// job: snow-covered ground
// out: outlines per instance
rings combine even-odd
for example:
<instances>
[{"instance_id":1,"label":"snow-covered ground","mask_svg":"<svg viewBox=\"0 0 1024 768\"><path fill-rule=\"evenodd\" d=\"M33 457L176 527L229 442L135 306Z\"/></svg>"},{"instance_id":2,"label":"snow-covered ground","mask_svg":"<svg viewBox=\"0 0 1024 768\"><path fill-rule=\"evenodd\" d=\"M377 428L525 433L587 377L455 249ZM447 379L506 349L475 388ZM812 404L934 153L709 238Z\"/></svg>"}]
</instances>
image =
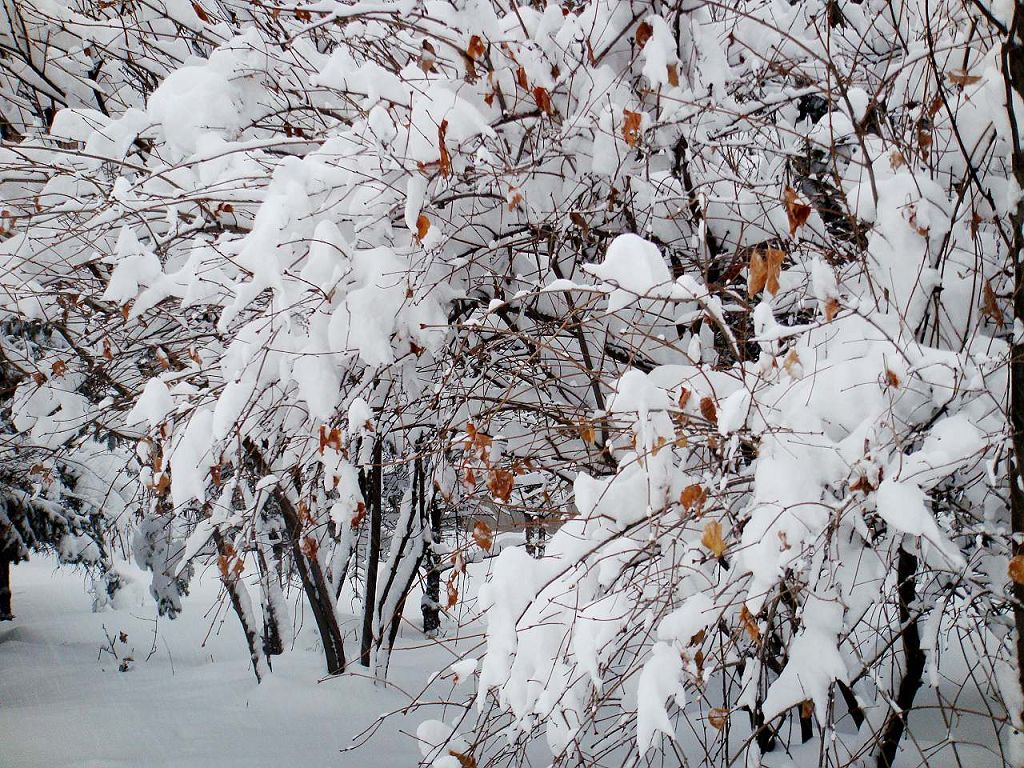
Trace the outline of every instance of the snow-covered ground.
<instances>
[{"instance_id":1,"label":"snow-covered ground","mask_svg":"<svg viewBox=\"0 0 1024 768\"><path fill-rule=\"evenodd\" d=\"M410 700L394 685L416 693L451 654L442 647L431 647L418 632L409 631L401 643L418 649L395 652L388 686L375 684L357 672L321 682L322 661L307 626L298 633L295 650L274 659L274 673L260 686L250 672L238 623L217 598L217 581L212 574L198 579L179 619L158 619L154 646L155 605L146 593L144 575L120 594L117 607L94 613L81 575L55 566L55 561L37 557L12 569L16 621L0 625L0 768L263 768L290 766L295 768L416 766L420 758L412 734L425 711L389 719L362 750L340 752L381 713L402 707ZM99 649L107 645L106 633L115 638L117 653L134 657L128 672L119 671L119 660ZM351 657L358 649L353 638L345 648ZM126 648L116 637L126 632Z\"/></svg>"}]
</instances>

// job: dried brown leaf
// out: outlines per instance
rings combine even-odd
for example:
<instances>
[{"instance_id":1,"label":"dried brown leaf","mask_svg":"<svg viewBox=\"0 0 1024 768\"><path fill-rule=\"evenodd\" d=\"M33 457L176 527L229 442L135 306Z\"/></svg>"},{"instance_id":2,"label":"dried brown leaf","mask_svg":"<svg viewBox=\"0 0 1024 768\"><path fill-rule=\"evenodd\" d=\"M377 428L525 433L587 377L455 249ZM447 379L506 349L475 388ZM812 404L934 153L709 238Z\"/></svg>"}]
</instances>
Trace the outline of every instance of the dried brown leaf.
<instances>
[{"instance_id":1,"label":"dried brown leaf","mask_svg":"<svg viewBox=\"0 0 1024 768\"><path fill-rule=\"evenodd\" d=\"M694 511L698 512L702 510L707 500L707 490L700 484L695 483L685 487L681 493L679 501L682 507L687 511Z\"/></svg>"},{"instance_id":2,"label":"dried brown leaf","mask_svg":"<svg viewBox=\"0 0 1024 768\"><path fill-rule=\"evenodd\" d=\"M493 531L487 523L481 520L475 522L472 533L472 539L482 550L489 552L493 544Z\"/></svg>"},{"instance_id":3,"label":"dried brown leaf","mask_svg":"<svg viewBox=\"0 0 1024 768\"><path fill-rule=\"evenodd\" d=\"M1010 559L1008 566L1008 574L1011 580L1017 584L1024 584L1024 555L1017 555Z\"/></svg>"},{"instance_id":4,"label":"dried brown leaf","mask_svg":"<svg viewBox=\"0 0 1024 768\"><path fill-rule=\"evenodd\" d=\"M650 23L645 21L640 23L637 27L635 35L635 40L638 47L642 49L653 34L653 29Z\"/></svg>"},{"instance_id":5,"label":"dried brown leaf","mask_svg":"<svg viewBox=\"0 0 1024 768\"><path fill-rule=\"evenodd\" d=\"M800 202L797 192L791 187L787 186L784 191L784 201L788 219L790 232L790 236L795 236L797 230L806 224L812 209L809 205Z\"/></svg>"},{"instance_id":6,"label":"dried brown leaf","mask_svg":"<svg viewBox=\"0 0 1024 768\"><path fill-rule=\"evenodd\" d=\"M710 423L717 425L718 420L717 415L717 409L714 400L709 396L701 397L700 404L700 411L703 418Z\"/></svg>"},{"instance_id":7,"label":"dried brown leaf","mask_svg":"<svg viewBox=\"0 0 1024 768\"><path fill-rule=\"evenodd\" d=\"M727 546L723 538L721 524L717 521L712 520L706 523L702 532L701 541L702 545L712 553L716 557L722 557L727 550Z\"/></svg>"},{"instance_id":8,"label":"dried brown leaf","mask_svg":"<svg viewBox=\"0 0 1024 768\"><path fill-rule=\"evenodd\" d=\"M639 141L642 118L641 113L636 112L629 110L624 110L623 136L627 145L631 147L635 147Z\"/></svg>"}]
</instances>

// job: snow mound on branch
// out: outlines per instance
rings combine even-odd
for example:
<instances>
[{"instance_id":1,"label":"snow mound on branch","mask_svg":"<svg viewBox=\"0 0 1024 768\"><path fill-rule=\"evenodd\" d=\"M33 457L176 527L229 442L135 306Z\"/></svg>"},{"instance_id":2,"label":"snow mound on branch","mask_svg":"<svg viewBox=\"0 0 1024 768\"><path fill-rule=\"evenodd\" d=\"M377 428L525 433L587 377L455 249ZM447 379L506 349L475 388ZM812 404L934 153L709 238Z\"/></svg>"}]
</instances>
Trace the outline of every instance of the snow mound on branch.
<instances>
[{"instance_id":1,"label":"snow mound on branch","mask_svg":"<svg viewBox=\"0 0 1024 768\"><path fill-rule=\"evenodd\" d=\"M802 629L790 645L786 667L769 688L763 704L764 721L769 722L787 709L808 700L813 701L815 714L820 725L826 725L828 714L829 689L834 681L848 682L849 678L846 666L836 646L837 637L842 630L843 608L837 601L809 593L801 617Z\"/></svg>"},{"instance_id":2,"label":"snow mound on branch","mask_svg":"<svg viewBox=\"0 0 1024 768\"><path fill-rule=\"evenodd\" d=\"M672 275L658 247L654 244L634 234L624 234L616 237L608 247L604 261L600 264L586 264L583 269L608 284L607 288L610 292L608 303L608 312L615 312L629 305L641 297L655 297L655 289L672 283Z\"/></svg>"},{"instance_id":3,"label":"snow mound on branch","mask_svg":"<svg viewBox=\"0 0 1024 768\"><path fill-rule=\"evenodd\" d=\"M926 506L927 498L923 490L916 483L886 479L879 486L876 493L876 501L878 513L887 524L904 533L923 538L942 553L954 567L963 568L966 564L958 549L940 531L933 516Z\"/></svg>"}]
</instances>

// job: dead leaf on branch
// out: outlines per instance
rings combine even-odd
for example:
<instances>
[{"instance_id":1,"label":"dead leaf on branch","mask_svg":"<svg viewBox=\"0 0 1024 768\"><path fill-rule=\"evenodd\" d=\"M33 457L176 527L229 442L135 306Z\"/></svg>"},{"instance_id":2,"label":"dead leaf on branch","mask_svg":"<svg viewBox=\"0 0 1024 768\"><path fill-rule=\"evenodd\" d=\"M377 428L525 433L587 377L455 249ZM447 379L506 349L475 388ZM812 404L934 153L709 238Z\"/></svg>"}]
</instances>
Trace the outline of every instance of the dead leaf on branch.
<instances>
[{"instance_id":1,"label":"dead leaf on branch","mask_svg":"<svg viewBox=\"0 0 1024 768\"><path fill-rule=\"evenodd\" d=\"M709 396L701 397L700 404L700 411L703 418L712 424L717 425L718 421L717 415L717 411L714 400Z\"/></svg>"},{"instance_id":2,"label":"dead leaf on branch","mask_svg":"<svg viewBox=\"0 0 1024 768\"><path fill-rule=\"evenodd\" d=\"M989 279L986 279L983 286L983 293L982 314L994 322L998 329L1003 329L1005 325L1002 313L999 308L996 294Z\"/></svg>"},{"instance_id":3,"label":"dead leaf on branch","mask_svg":"<svg viewBox=\"0 0 1024 768\"><path fill-rule=\"evenodd\" d=\"M488 473L487 486L495 498L503 502L507 502L511 495L514 485L514 477L513 473L506 470L497 469L492 470Z\"/></svg>"},{"instance_id":4,"label":"dead leaf on branch","mask_svg":"<svg viewBox=\"0 0 1024 768\"><path fill-rule=\"evenodd\" d=\"M700 484L689 484L684 488L680 495L680 505L687 511L701 512L707 500L708 495L706 489Z\"/></svg>"},{"instance_id":5,"label":"dead leaf on branch","mask_svg":"<svg viewBox=\"0 0 1024 768\"><path fill-rule=\"evenodd\" d=\"M438 129L438 137L440 158L439 165L439 169L443 177L448 178L451 174L451 160L446 145L446 133L448 126L448 120L442 120Z\"/></svg>"},{"instance_id":6,"label":"dead leaf on branch","mask_svg":"<svg viewBox=\"0 0 1024 768\"><path fill-rule=\"evenodd\" d=\"M472 534L472 539L479 547L485 551L490 552L493 544L493 532L489 525L483 521L479 520L475 522Z\"/></svg>"},{"instance_id":7,"label":"dead leaf on branch","mask_svg":"<svg viewBox=\"0 0 1024 768\"><path fill-rule=\"evenodd\" d=\"M811 206L800 202L797 192L791 187L787 186L784 191L784 202L789 223L790 237L795 236L797 230L806 224L811 212Z\"/></svg>"},{"instance_id":8,"label":"dead leaf on branch","mask_svg":"<svg viewBox=\"0 0 1024 768\"><path fill-rule=\"evenodd\" d=\"M1024 584L1024 555L1017 555L1010 559L1008 567L1008 574L1012 581L1017 584Z\"/></svg>"},{"instance_id":9,"label":"dead leaf on branch","mask_svg":"<svg viewBox=\"0 0 1024 768\"><path fill-rule=\"evenodd\" d=\"M719 558L723 556L727 550L727 546L722 536L722 528L720 522L712 520L705 524L702 535L701 540L702 545L712 553L715 557Z\"/></svg>"},{"instance_id":10,"label":"dead leaf on branch","mask_svg":"<svg viewBox=\"0 0 1024 768\"><path fill-rule=\"evenodd\" d=\"M424 40L421 49L421 53L418 59L417 63L420 69L427 75L434 70L434 63L436 60L436 49L428 40Z\"/></svg>"},{"instance_id":11,"label":"dead leaf on branch","mask_svg":"<svg viewBox=\"0 0 1024 768\"><path fill-rule=\"evenodd\" d=\"M679 76L677 64L667 64L667 78L668 82L671 87L679 87Z\"/></svg>"},{"instance_id":12,"label":"dead leaf on branch","mask_svg":"<svg viewBox=\"0 0 1024 768\"><path fill-rule=\"evenodd\" d=\"M831 322L836 315L840 307L839 302L836 298L830 297L824 302L823 311L826 321L827 322Z\"/></svg>"},{"instance_id":13,"label":"dead leaf on branch","mask_svg":"<svg viewBox=\"0 0 1024 768\"><path fill-rule=\"evenodd\" d=\"M533 89L533 96L538 108L542 113L550 115L554 113L553 107L549 92L541 86L538 86Z\"/></svg>"},{"instance_id":14,"label":"dead leaf on branch","mask_svg":"<svg viewBox=\"0 0 1024 768\"><path fill-rule=\"evenodd\" d=\"M959 69L947 73L947 77L951 83L961 87L978 83L982 80L982 76L968 74L965 70Z\"/></svg>"},{"instance_id":15,"label":"dead leaf on branch","mask_svg":"<svg viewBox=\"0 0 1024 768\"><path fill-rule=\"evenodd\" d=\"M751 298L766 289L773 296L777 294L780 286L779 279L782 264L785 258L785 253L779 249L769 248L765 250L756 249L752 254L748 272L748 293Z\"/></svg>"},{"instance_id":16,"label":"dead leaf on branch","mask_svg":"<svg viewBox=\"0 0 1024 768\"><path fill-rule=\"evenodd\" d=\"M516 78L517 85L525 91L529 91L529 86L528 77L525 68L521 65L517 67Z\"/></svg>"},{"instance_id":17,"label":"dead leaf on branch","mask_svg":"<svg viewBox=\"0 0 1024 768\"><path fill-rule=\"evenodd\" d=\"M802 363L799 356L793 347L788 353L784 359L783 368L792 378L796 379L802 377Z\"/></svg>"},{"instance_id":18,"label":"dead leaf on branch","mask_svg":"<svg viewBox=\"0 0 1024 768\"><path fill-rule=\"evenodd\" d=\"M740 614L740 622L745 632L753 642L759 642L761 635L760 631L753 616L745 604L741 609Z\"/></svg>"},{"instance_id":19,"label":"dead leaf on branch","mask_svg":"<svg viewBox=\"0 0 1024 768\"><path fill-rule=\"evenodd\" d=\"M307 559L312 560L316 558L319 547L317 540L309 536L307 536L302 539L300 546L301 552Z\"/></svg>"},{"instance_id":20,"label":"dead leaf on branch","mask_svg":"<svg viewBox=\"0 0 1024 768\"><path fill-rule=\"evenodd\" d=\"M624 110L623 136L625 141L628 146L633 147L637 145L639 140L642 120L642 114L629 110Z\"/></svg>"},{"instance_id":21,"label":"dead leaf on branch","mask_svg":"<svg viewBox=\"0 0 1024 768\"><path fill-rule=\"evenodd\" d=\"M680 409L684 410L691 396L692 392L687 387L682 387L677 402Z\"/></svg>"},{"instance_id":22,"label":"dead leaf on branch","mask_svg":"<svg viewBox=\"0 0 1024 768\"><path fill-rule=\"evenodd\" d=\"M635 35L635 40L638 47L642 49L653 34L653 29L651 24L645 21L638 25Z\"/></svg>"},{"instance_id":23,"label":"dead leaf on branch","mask_svg":"<svg viewBox=\"0 0 1024 768\"><path fill-rule=\"evenodd\" d=\"M430 228L430 221L427 216L421 213L417 219L417 239L420 243L424 240Z\"/></svg>"},{"instance_id":24,"label":"dead leaf on branch","mask_svg":"<svg viewBox=\"0 0 1024 768\"><path fill-rule=\"evenodd\" d=\"M729 714L727 709L719 708L712 708L708 714L708 721L715 729L720 731L724 729L728 721Z\"/></svg>"},{"instance_id":25,"label":"dead leaf on branch","mask_svg":"<svg viewBox=\"0 0 1024 768\"><path fill-rule=\"evenodd\" d=\"M482 39L477 35L473 35L470 39L466 52L469 59L478 60L485 54L486 47Z\"/></svg>"}]
</instances>

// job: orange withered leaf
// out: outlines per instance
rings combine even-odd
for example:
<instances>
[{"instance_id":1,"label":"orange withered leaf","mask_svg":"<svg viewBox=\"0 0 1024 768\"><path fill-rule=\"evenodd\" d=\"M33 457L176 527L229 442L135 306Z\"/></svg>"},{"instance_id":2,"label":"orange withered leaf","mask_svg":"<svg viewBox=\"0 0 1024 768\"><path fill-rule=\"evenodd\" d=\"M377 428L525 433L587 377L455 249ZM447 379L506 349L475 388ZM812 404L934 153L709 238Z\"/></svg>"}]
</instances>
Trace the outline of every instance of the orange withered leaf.
<instances>
[{"instance_id":1,"label":"orange withered leaf","mask_svg":"<svg viewBox=\"0 0 1024 768\"><path fill-rule=\"evenodd\" d=\"M635 38L638 47L642 49L653 34L653 29L650 23L644 21L639 24L636 29Z\"/></svg>"},{"instance_id":2,"label":"orange withered leaf","mask_svg":"<svg viewBox=\"0 0 1024 768\"><path fill-rule=\"evenodd\" d=\"M442 175L447 178L451 175L451 159L446 146L446 133L448 125L448 120L442 120L438 129L438 137L440 157L439 168Z\"/></svg>"},{"instance_id":3,"label":"orange withered leaf","mask_svg":"<svg viewBox=\"0 0 1024 768\"><path fill-rule=\"evenodd\" d=\"M684 488L680 495L680 503L683 508L688 511L700 511L706 503L707 497L707 490L700 484L689 484Z\"/></svg>"},{"instance_id":4,"label":"orange withered leaf","mask_svg":"<svg viewBox=\"0 0 1024 768\"><path fill-rule=\"evenodd\" d=\"M493 544L493 531L484 521L480 520L475 522L472 533L472 540L482 549L489 552Z\"/></svg>"},{"instance_id":5,"label":"orange withered leaf","mask_svg":"<svg viewBox=\"0 0 1024 768\"><path fill-rule=\"evenodd\" d=\"M516 81L518 86L525 90L529 90L528 77L525 68L521 65L517 67L516 76Z\"/></svg>"},{"instance_id":6,"label":"orange withered leaf","mask_svg":"<svg viewBox=\"0 0 1024 768\"><path fill-rule=\"evenodd\" d=\"M312 560L316 558L319 546L319 545L316 539L310 536L306 536L301 540L300 548L304 556L308 559Z\"/></svg>"},{"instance_id":7,"label":"orange withered leaf","mask_svg":"<svg viewBox=\"0 0 1024 768\"><path fill-rule=\"evenodd\" d=\"M744 630L753 642L758 642L760 639L760 631L751 613L745 604L740 610L740 622Z\"/></svg>"},{"instance_id":8,"label":"orange withered leaf","mask_svg":"<svg viewBox=\"0 0 1024 768\"><path fill-rule=\"evenodd\" d=\"M783 368L792 378L800 378L802 370L802 363L799 356L794 348L789 350L783 362Z\"/></svg>"},{"instance_id":9,"label":"orange withered leaf","mask_svg":"<svg viewBox=\"0 0 1024 768\"><path fill-rule=\"evenodd\" d=\"M480 36L474 34L470 39L466 52L470 59L477 60L485 53L486 48L484 43Z\"/></svg>"},{"instance_id":10,"label":"orange withered leaf","mask_svg":"<svg viewBox=\"0 0 1024 768\"><path fill-rule=\"evenodd\" d=\"M824 302L823 311L826 321L830 323L837 313L840 307L839 302L836 298L830 297Z\"/></svg>"},{"instance_id":11,"label":"orange withered leaf","mask_svg":"<svg viewBox=\"0 0 1024 768\"><path fill-rule=\"evenodd\" d=\"M1008 567L1008 574L1012 581L1017 584L1024 584L1024 555L1017 555L1010 559Z\"/></svg>"},{"instance_id":12,"label":"orange withered leaf","mask_svg":"<svg viewBox=\"0 0 1024 768\"><path fill-rule=\"evenodd\" d=\"M717 424L717 409L714 400L709 396L701 397L700 404L700 411L703 418L707 421L713 424Z\"/></svg>"},{"instance_id":13,"label":"orange withered leaf","mask_svg":"<svg viewBox=\"0 0 1024 768\"><path fill-rule=\"evenodd\" d=\"M434 63L436 59L436 50L432 44L428 41L424 39L421 49L421 53L418 59L417 63L420 69L426 74L434 71Z\"/></svg>"},{"instance_id":14,"label":"orange withered leaf","mask_svg":"<svg viewBox=\"0 0 1024 768\"><path fill-rule=\"evenodd\" d=\"M705 524L701 538L702 545L712 553L716 557L721 557L727 551L727 546L723 539L721 524L717 521L712 520Z\"/></svg>"},{"instance_id":15,"label":"orange withered leaf","mask_svg":"<svg viewBox=\"0 0 1024 768\"><path fill-rule=\"evenodd\" d=\"M784 200L789 226L791 236L795 235L796 231L806 223L812 210L810 206L800 202L797 192L791 187L787 186L784 191Z\"/></svg>"},{"instance_id":16,"label":"orange withered leaf","mask_svg":"<svg viewBox=\"0 0 1024 768\"><path fill-rule=\"evenodd\" d=\"M766 288L771 295L776 295L779 289L779 279L782 264L785 258L785 253L779 249L769 248L763 251L759 249L755 250L751 257L748 274L748 292L751 297L755 296Z\"/></svg>"},{"instance_id":17,"label":"orange withered leaf","mask_svg":"<svg viewBox=\"0 0 1024 768\"><path fill-rule=\"evenodd\" d=\"M679 87L679 76L677 64L672 63L667 65L667 79L670 86L675 87Z\"/></svg>"},{"instance_id":18,"label":"orange withered leaf","mask_svg":"<svg viewBox=\"0 0 1024 768\"><path fill-rule=\"evenodd\" d=\"M553 114L554 111L549 92L544 88L540 86L535 86L532 92L536 103L539 110L546 114Z\"/></svg>"},{"instance_id":19,"label":"orange withered leaf","mask_svg":"<svg viewBox=\"0 0 1024 768\"><path fill-rule=\"evenodd\" d=\"M964 86L975 84L981 81L981 76L968 74L965 70L959 69L947 73L947 77L952 84L963 87Z\"/></svg>"},{"instance_id":20,"label":"orange withered leaf","mask_svg":"<svg viewBox=\"0 0 1024 768\"><path fill-rule=\"evenodd\" d=\"M417 240L421 242L423 241L430 229L430 221L427 216L421 213L417 218Z\"/></svg>"},{"instance_id":21,"label":"orange withered leaf","mask_svg":"<svg viewBox=\"0 0 1024 768\"><path fill-rule=\"evenodd\" d=\"M688 402L691 396L692 392L687 387L682 387L680 393L678 400L678 405L680 409L685 409Z\"/></svg>"},{"instance_id":22,"label":"orange withered leaf","mask_svg":"<svg viewBox=\"0 0 1024 768\"><path fill-rule=\"evenodd\" d=\"M728 721L729 714L727 709L719 708L712 708L708 714L708 721L715 729L720 731L723 730Z\"/></svg>"},{"instance_id":23,"label":"orange withered leaf","mask_svg":"<svg viewBox=\"0 0 1024 768\"><path fill-rule=\"evenodd\" d=\"M641 113L636 112L629 110L624 110L623 137L628 146L635 147L639 141L642 118Z\"/></svg>"},{"instance_id":24,"label":"orange withered leaf","mask_svg":"<svg viewBox=\"0 0 1024 768\"><path fill-rule=\"evenodd\" d=\"M998 304L997 297L989 279L985 279L983 286L983 293L982 314L987 317L995 323L998 329L1002 329L1005 325L1002 313L999 308Z\"/></svg>"},{"instance_id":25,"label":"orange withered leaf","mask_svg":"<svg viewBox=\"0 0 1024 768\"><path fill-rule=\"evenodd\" d=\"M509 499L514 486L514 476L512 472L500 469L495 469L488 472L487 486L493 496L500 501L507 502Z\"/></svg>"}]
</instances>

